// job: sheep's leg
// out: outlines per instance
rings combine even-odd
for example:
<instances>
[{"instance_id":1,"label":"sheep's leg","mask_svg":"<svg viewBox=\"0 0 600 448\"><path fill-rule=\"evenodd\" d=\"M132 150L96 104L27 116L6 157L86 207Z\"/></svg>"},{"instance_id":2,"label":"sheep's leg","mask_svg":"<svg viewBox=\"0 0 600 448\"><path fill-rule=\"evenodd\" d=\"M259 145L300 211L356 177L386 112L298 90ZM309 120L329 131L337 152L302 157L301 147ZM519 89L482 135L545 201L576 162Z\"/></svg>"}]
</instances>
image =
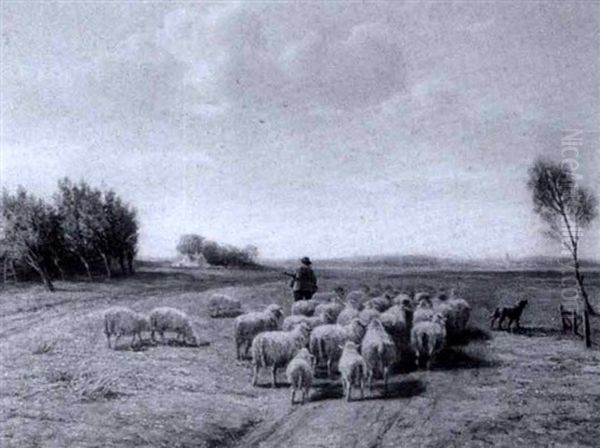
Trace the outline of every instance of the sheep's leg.
<instances>
[{"instance_id":1,"label":"sheep's leg","mask_svg":"<svg viewBox=\"0 0 600 448\"><path fill-rule=\"evenodd\" d=\"M111 342L110 335L107 334L106 336L107 338L107 344L108 348L111 348Z\"/></svg>"},{"instance_id":2,"label":"sheep's leg","mask_svg":"<svg viewBox=\"0 0 600 448\"><path fill-rule=\"evenodd\" d=\"M352 383L349 381L348 380L346 391L346 400L347 402L351 401L351 395Z\"/></svg>"},{"instance_id":3,"label":"sheep's leg","mask_svg":"<svg viewBox=\"0 0 600 448\"><path fill-rule=\"evenodd\" d=\"M165 338L164 331L160 331L161 341L164 346L165 343Z\"/></svg>"},{"instance_id":4,"label":"sheep's leg","mask_svg":"<svg viewBox=\"0 0 600 448\"><path fill-rule=\"evenodd\" d=\"M302 400L302 404L303 404L308 400L309 394L309 387L305 387L303 393Z\"/></svg>"},{"instance_id":5,"label":"sheep's leg","mask_svg":"<svg viewBox=\"0 0 600 448\"><path fill-rule=\"evenodd\" d=\"M239 360L240 360L240 345L238 341L236 339L235 343L236 347L236 359Z\"/></svg>"},{"instance_id":6,"label":"sheep's leg","mask_svg":"<svg viewBox=\"0 0 600 448\"><path fill-rule=\"evenodd\" d=\"M155 329L151 330L151 340L154 344L155 343L157 342L155 336L155 330L153 330Z\"/></svg>"},{"instance_id":7,"label":"sheep's leg","mask_svg":"<svg viewBox=\"0 0 600 448\"><path fill-rule=\"evenodd\" d=\"M133 349L135 344L135 340L136 334L134 333L132 337L131 343L130 344L130 348Z\"/></svg>"},{"instance_id":8,"label":"sheep's leg","mask_svg":"<svg viewBox=\"0 0 600 448\"><path fill-rule=\"evenodd\" d=\"M292 384L291 399L291 404L294 405L295 400L295 396L296 390L294 386Z\"/></svg>"},{"instance_id":9,"label":"sheep's leg","mask_svg":"<svg viewBox=\"0 0 600 448\"><path fill-rule=\"evenodd\" d=\"M259 368L258 364L254 364L253 366L253 370L252 385L255 386L257 385L258 377L258 372Z\"/></svg>"},{"instance_id":10,"label":"sheep's leg","mask_svg":"<svg viewBox=\"0 0 600 448\"><path fill-rule=\"evenodd\" d=\"M272 386L274 390L277 387L276 376L277 367L274 365L272 369Z\"/></svg>"},{"instance_id":11,"label":"sheep's leg","mask_svg":"<svg viewBox=\"0 0 600 448\"><path fill-rule=\"evenodd\" d=\"M117 334L115 340L113 344L113 347L116 348L119 340L121 336L121 334Z\"/></svg>"},{"instance_id":12,"label":"sheep's leg","mask_svg":"<svg viewBox=\"0 0 600 448\"><path fill-rule=\"evenodd\" d=\"M331 379L333 376L332 367L333 361L330 357L327 361L327 367L328 377Z\"/></svg>"},{"instance_id":13,"label":"sheep's leg","mask_svg":"<svg viewBox=\"0 0 600 448\"><path fill-rule=\"evenodd\" d=\"M364 378L361 378L360 383L361 400L364 400Z\"/></svg>"},{"instance_id":14,"label":"sheep's leg","mask_svg":"<svg viewBox=\"0 0 600 448\"><path fill-rule=\"evenodd\" d=\"M387 395L387 388L389 371L389 367L384 367L384 394Z\"/></svg>"}]
</instances>

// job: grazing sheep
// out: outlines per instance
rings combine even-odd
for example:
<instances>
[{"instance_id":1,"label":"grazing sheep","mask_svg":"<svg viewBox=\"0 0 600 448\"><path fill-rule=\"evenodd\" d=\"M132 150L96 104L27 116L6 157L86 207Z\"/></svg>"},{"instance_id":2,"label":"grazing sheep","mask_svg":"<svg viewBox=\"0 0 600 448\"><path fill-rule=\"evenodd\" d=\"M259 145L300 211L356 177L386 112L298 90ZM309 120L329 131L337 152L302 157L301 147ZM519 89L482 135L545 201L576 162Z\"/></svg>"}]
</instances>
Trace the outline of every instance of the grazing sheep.
<instances>
[{"instance_id":1,"label":"grazing sheep","mask_svg":"<svg viewBox=\"0 0 600 448\"><path fill-rule=\"evenodd\" d=\"M312 299L308 300L300 300L293 303L291 309L291 314L295 316L298 315L308 316L309 317L314 315L316 307L320 303Z\"/></svg>"},{"instance_id":2,"label":"grazing sheep","mask_svg":"<svg viewBox=\"0 0 600 448\"><path fill-rule=\"evenodd\" d=\"M352 341L347 341L343 347L339 363L339 368L341 375L342 383L347 402L351 400L351 390L353 386L360 387L361 395L361 399L364 399L364 386L368 371L366 363L363 357L359 354L357 344Z\"/></svg>"},{"instance_id":3,"label":"grazing sheep","mask_svg":"<svg viewBox=\"0 0 600 448\"><path fill-rule=\"evenodd\" d=\"M260 333L253 339L251 348L252 356L253 372L252 385L256 387L258 379L258 375L260 368L272 367L272 385L274 389L277 385L276 380L277 369L287 365L296 355L307 344L310 332L309 327L305 324L301 324L289 332L281 331L269 331Z\"/></svg>"},{"instance_id":4,"label":"grazing sheep","mask_svg":"<svg viewBox=\"0 0 600 448\"><path fill-rule=\"evenodd\" d=\"M365 308L368 308L376 310L379 312L383 312L390 308L393 304L392 300L393 296L391 293L387 292L382 295L368 300L365 304Z\"/></svg>"},{"instance_id":5,"label":"grazing sheep","mask_svg":"<svg viewBox=\"0 0 600 448\"><path fill-rule=\"evenodd\" d=\"M321 303L326 302L331 302L332 300L339 299L343 301L346 295L346 291L345 288L338 286L333 291L329 292L317 292L313 295L311 300Z\"/></svg>"},{"instance_id":6,"label":"grazing sheep","mask_svg":"<svg viewBox=\"0 0 600 448\"><path fill-rule=\"evenodd\" d=\"M491 316L491 328L493 328L495 321L498 320L498 329L502 329L502 324L505 319L508 319L508 324L507 329L510 330L513 323L515 323L515 328L520 328L520 318L525 307L528 305L528 301L524 299L518 301L515 305L511 306L497 307L494 312Z\"/></svg>"},{"instance_id":7,"label":"grazing sheep","mask_svg":"<svg viewBox=\"0 0 600 448\"><path fill-rule=\"evenodd\" d=\"M397 348L402 349L410 342L410 333L413 323L413 315L414 311L409 301L409 304L399 305L394 305L383 313L381 315L380 319L383 326L390 335L396 344Z\"/></svg>"},{"instance_id":8,"label":"grazing sheep","mask_svg":"<svg viewBox=\"0 0 600 448\"><path fill-rule=\"evenodd\" d=\"M237 359L241 359L241 349L244 345L244 355L247 356L253 339L258 334L265 331L273 331L279 329L283 313L282 309L279 305L271 304L263 311L259 311L251 312L238 316L235 321L234 327L236 351L236 355Z\"/></svg>"},{"instance_id":9,"label":"grazing sheep","mask_svg":"<svg viewBox=\"0 0 600 448\"><path fill-rule=\"evenodd\" d=\"M198 344L198 339L192 327L188 315L177 309L169 307L159 307L152 310L149 315L151 335L152 341L155 341L155 332L159 332L164 343L164 332L175 332L177 340L181 338L183 342L192 345Z\"/></svg>"},{"instance_id":10,"label":"grazing sheep","mask_svg":"<svg viewBox=\"0 0 600 448\"><path fill-rule=\"evenodd\" d=\"M315 357L315 365L322 363L326 363L327 367L328 377L332 378L333 370L333 364L338 361L341 355L341 348L345 342L351 341L359 345L365 332L366 326L357 317L346 325L332 324L319 326L314 329L310 337L309 350Z\"/></svg>"},{"instance_id":11,"label":"grazing sheep","mask_svg":"<svg viewBox=\"0 0 600 448\"><path fill-rule=\"evenodd\" d=\"M360 312L359 317L362 322L367 326L373 319L377 319L381 317L381 313L374 309L367 308Z\"/></svg>"},{"instance_id":12,"label":"grazing sheep","mask_svg":"<svg viewBox=\"0 0 600 448\"><path fill-rule=\"evenodd\" d=\"M374 374L376 370L381 373L384 380L384 390L387 394L387 386L390 366L397 360L397 351L394 342L383 326L380 320L376 318L371 321L368 326L364 337L361 343L361 353L366 363L368 371L369 386L372 390Z\"/></svg>"},{"instance_id":13,"label":"grazing sheep","mask_svg":"<svg viewBox=\"0 0 600 448\"><path fill-rule=\"evenodd\" d=\"M295 395L297 391L301 392L301 403L303 404L308 397L310 388L312 384L313 378L312 365L313 357L306 348L302 348L290 362L286 369L286 375L292 391L291 398L291 404L293 405L295 401Z\"/></svg>"},{"instance_id":14,"label":"grazing sheep","mask_svg":"<svg viewBox=\"0 0 600 448\"><path fill-rule=\"evenodd\" d=\"M333 319L333 310L329 309L320 314L316 316L309 317L302 315L297 315L287 316L284 320L282 326L282 331L290 331L302 323L306 323L311 331L318 326L332 323Z\"/></svg>"},{"instance_id":15,"label":"grazing sheep","mask_svg":"<svg viewBox=\"0 0 600 448\"><path fill-rule=\"evenodd\" d=\"M148 330L149 324L147 317L128 308L117 306L107 309L104 313L104 330L107 340L108 348L111 348L111 336L116 336L113 346L115 349L121 336L131 335L132 339L130 345L133 348L136 336L138 337L140 344L142 341L141 333Z\"/></svg>"},{"instance_id":16,"label":"grazing sheep","mask_svg":"<svg viewBox=\"0 0 600 448\"><path fill-rule=\"evenodd\" d=\"M360 289L349 292L346 297L346 302L353 304L355 308L360 309L364 306L364 302L366 302L370 297L370 287L367 285L361 285Z\"/></svg>"},{"instance_id":17,"label":"grazing sheep","mask_svg":"<svg viewBox=\"0 0 600 448\"><path fill-rule=\"evenodd\" d=\"M215 294L210 297L208 305L209 315L214 318L231 317L236 317L243 313L240 301L224 294Z\"/></svg>"},{"instance_id":18,"label":"grazing sheep","mask_svg":"<svg viewBox=\"0 0 600 448\"><path fill-rule=\"evenodd\" d=\"M339 315L344 308L344 303L339 299L333 299L328 303L323 303L318 305L315 310L315 316L324 315L329 319L329 323L335 323Z\"/></svg>"},{"instance_id":19,"label":"grazing sheep","mask_svg":"<svg viewBox=\"0 0 600 448\"><path fill-rule=\"evenodd\" d=\"M436 355L445 347L446 341L446 325L444 316L436 312L431 321L422 321L415 324L411 332L411 343L416 355L416 363L419 368L424 358L426 360L426 367L429 371Z\"/></svg>"},{"instance_id":20,"label":"grazing sheep","mask_svg":"<svg viewBox=\"0 0 600 448\"><path fill-rule=\"evenodd\" d=\"M360 311L354 307L353 303L348 302L340 313L337 318L336 323L341 325L345 325L355 318L359 318Z\"/></svg>"}]
</instances>

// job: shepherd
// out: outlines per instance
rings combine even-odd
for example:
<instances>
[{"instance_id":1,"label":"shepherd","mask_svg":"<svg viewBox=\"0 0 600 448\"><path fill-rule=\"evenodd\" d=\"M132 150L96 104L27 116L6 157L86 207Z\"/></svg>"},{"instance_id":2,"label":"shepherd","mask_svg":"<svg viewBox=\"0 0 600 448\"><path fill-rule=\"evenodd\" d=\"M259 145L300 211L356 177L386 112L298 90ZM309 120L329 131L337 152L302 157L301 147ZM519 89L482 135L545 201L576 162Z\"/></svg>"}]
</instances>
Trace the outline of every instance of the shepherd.
<instances>
[{"instance_id":1,"label":"shepherd","mask_svg":"<svg viewBox=\"0 0 600 448\"><path fill-rule=\"evenodd\" d=\"M316 291L318 290L316 277L311 267L312 263L308 257L304 257L300 259L301 266L297 269L295 274L291 274L292 278L290 285L293 289L294 301L305 300L310 300Z\"/></svg>"}]
</instances>

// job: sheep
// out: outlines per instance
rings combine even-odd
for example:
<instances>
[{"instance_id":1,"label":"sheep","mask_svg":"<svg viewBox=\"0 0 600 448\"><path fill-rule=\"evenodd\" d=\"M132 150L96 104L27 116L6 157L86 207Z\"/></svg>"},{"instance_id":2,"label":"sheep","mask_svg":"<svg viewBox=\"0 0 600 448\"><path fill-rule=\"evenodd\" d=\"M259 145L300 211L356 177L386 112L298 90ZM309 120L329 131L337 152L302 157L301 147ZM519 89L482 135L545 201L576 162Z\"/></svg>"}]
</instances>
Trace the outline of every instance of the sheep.
<instances>
[{"instance_id":1,"label":"sheep","mask_svg":"<svg viewBox=\"0 0 600 448\"><path fill-rule=\"evenodd\" d=\"M344 303L339 299L333 299L328 303L323 303L318 305L315 310L315 316L324 315L329 319L329 323L335 323L339 315L344 308Z\"/></svg>"},{"instance_id":2,"label":"sheep","mask_svg":"<svg viewBox=\"0 0 600 448\"><path fill-rule=\"evenodd\" d=\"M360 289L349 292L346 297L346 302L353 304L355 308L360 309L362 308L364 303L370 298L370 287L367 285L361 285Z\"/></svg>"},{"instance_id":3,"label":"sheep","mask_svg":"<svg viewBox=\"0 0 600 448\"><path fill-rule=\"evenodd\" d=\"M380 319L382 324L386 330L392 337L399 349L403 349L410 340L410 333L413 323L413 315L414 311L411 305L406 303L403 305L395 305L390 308L380 315Z\"/></svg>"},{"instance_id":4,"label":"sheep","mask_svg":"<svg viewBox=\"0 0 600 448\"><path fill-rule=\"evenodd\" d=\"M329 302L336 299L344 300L346 295L346 291L344 287L338 286L333 291L329 292L317 292L313 295L311 300L321 303L325 302Z\"/></svg>"},{"instance_id":5,"label":"sheep","mask_svg":"<svg viewBox=\"0 0 600 448\"><path fill-rule=\"evenodd\" d=\"M236 356L238 360L242 358L241 349L243 345L245 346L244 355L247 356L253 339L257 334L266 331L273 331L279 329L283 315L283 311L279 305L271 304L263 311L257 311L244 314L237 317L234 324L234 336L236 348Z\"/></svg>"},{"instance_id":6,"label":"sheep","mask_svg":"<svg viewBox=\"0 0 600 448\"><path fill-rule=\"evenodd\" d=\"M286 375L291 387L291 404L293 405L295 401L295 396L297 391L301 392L301 403L303 404L308 397L310 388L312 384L313 378L312 365L313 357L306 348L302 348L290 362L286 369Z\"/></svg>"},{"instance_id":7,"label":"sheep","mask_svg":"<svg viewBox=\"0 0 600 448\"><path fill-rule=\"evenodd\" d=\"M351 397L351 390L353 386L360 387L361 395L361 399L364 399L364 387L368 371L366 363L363 357L358 352L358 347L356 343L348 340L342 348L342 352L339 363L339 369L341 374L342 384L347 401L350 401Z\"/></svg>"},{"instance_id":8,"label":"sheep","mask_svg":"<svg viewBox=\"0 0 600 448\"><path fill-rule=\"evenodd\" d=\"M393 305L392 299L393 295L389 292L387 292L382 295L368 300L365 304L365 308L369 308L374 309L380 312L384 312Z\"/></svg>"},{"instance_id":9,"label":"sheep","mask_svg":"<svg viewBox=\"0 0 600 448\"><path fill-rule=\"evenodd\" d=\"M215 294L210 297L208 305L209 315L214 318L227 317L236 317L243 313L241 306L241 302L237 299L232 298L224 294Z\"/></svg>"},{"instance_id":10,"label":"sheep","mask_svg":"<svg viewBox=\"0 0 600 448\"><path fill-rule=\"evenodd\" d=\"M291 309L291 315L302 315L310 317L314 315L316 307L319 303L312 299L310 300L300 300L293 303Z\"/></svg>"},{"instance_id":11,"label":"sheep","mask_svg":"<svg viewBox=\"0 0 600 448\"><path fill-rule=\"evenodd\" d=\"M277 369L288 364L296 355L307 344L310 332L309 326L303 323L298 326L289 332L279 331L269 331L260 333L253 339L251 349L253 370L252 385L256 387L258 379L258 375L260 368L272 367L272 385L274 389L277 385L276 378Z\"/></svg>"},{"instance_id":12,"label":"sheep","mask_svg":"<svg viewBox=\"0 0 600 448\"><path fill-rule=\"evenodd\" d=\"M405 293L401 293L397 295L392 299L392 304L395 305L400 305L413 306L414 304L413 300L411 299L410 295L409 295Z\"/></svg>"},{"instance_id":13,"label":"sheep","mask_svg":"<svg viewBox=\"0 0 600 448\"><path fill-rule=\"evenodd\" d=\"M433 309L439 313L446 317L446 328L448 335L455 335L465 330L470 314L471 308L467 301L461 298L454 298L454 291L454 289L449 297L446 293L441 293L433 300Z\"/></svg>"},{"instance_id":14,"label":"sheep","mask_svg":"<svg viewBox=\"0 0 600 448\"><path fill-rule=\"evenodd\" d=\"M346 325L332 324L319 326L314 329L310 337L309 346L309 350L315 357L315 366L320 363L325 362L327 366L328 377L332 378L333 364L341 357L341 346L347 341L351 341L359 345L365 332L366 325L356 318Z\"/></svg>"},{"instance_id":15,"label":"sheep","mask_svg":"<svg viewBox=\"0 0 600 448\"><path fill-rule=\"evenodd\" d=\"M302 315L296 315L288 316L283 320L282 329L284 331L289 331L302 323L306 323L311 331L315 328L320 325L328 324L332 323L334 310L328 309L321 314L317 316L313 316L309 317Z\"/></svg>"},{"instance_id":16,"label":"sheep","mask_svg":"<svg viewBox=\"0 0 600 448\"><path fill-rule=\"evenodd\" d=\"M411 343L415 352L416 356L415 360L418 368L421 364L423 359L426 359L426 367L428 371L435 357L446 345L446 325L444 316L436 312L431 321L422 321L415 324L411 332Z\"/></svg>"},{"instance_id":17,"label":"sheep","mask_svg":"<svg viewBox=\"0 0 600 448\"><path fill-rule=\"evenodd\" d=\"M380 318L381 314L381 313L374 309L367 308L360 312L359 317L361 321L365 324L365 326L369 324L373 319Z\"/></svg>"},{"instance_id":18,"label":"sheep","mask_svg":"<svg viewBox=\"0 0 600 448\"><path fill-rule=\"evenodd\" d=\"M497 307L494 312L491 316L491 323L490 325L492 329L494 324L497 319L498 321L498 329L502 329L502 324L505 319L508 319L508 324L507 328L509 331L514 321L516 329L520 327L520 318L525 307L528 305L528 301L524 299L523 300L519 300L516 304L510 307L509 306Z\"/></svg>"},{"instance_id":19,"label":"sheep","mask_svg":"<svg viewBox=\"0 0 600 448\"><path fill-rule=\"evenodd\" d=\"M361 353L366 363L368 370L368 378L370 390L373 386L373 377L376 369L382 373L384 381L384 390L387 394L387 385L390 366L397 360L397 352L394 342L383 326L380 320L376 318L369 323L364 337L361 343Z\"/></svg>"},{"instance_id":20,"label":"sheep","mask_svg":"<svg viewBox=\"0 0 600 448\"><path fill-rule=\"evenodd\" d=\"M352 303L348 302L338 316L336 322L337 324L344 325L348 324L352 319L359 317L360 312Z\"/></svg>"},{"instance_id":21,"label":"sheep","mask_svg":"<svg viewBox=\"0 0 600 448\"><path fill-rule=\"evenodd\" d=\"M155 333L158 332L161 336L162 341L164 342L164 333L167 331L175 332L177 340L181 339L186 343L193 345L197 345L198 339L193 329L189 318L187 314L177 309L169 307L159 307L152 310L149 315L152 342L155 342Z\"/></svg>"},{"instance_id":22,"label":"sheep","mask_svg":"<svg viewBox=\"0 0 600 448\"><path fill-rule=\"evenodd\" d=\"M104 330L107 340L108 349L111 348L111 336L117 335L112 348L116 348L118 342L121 336L129 335L133 336L129 347L133 348L136 336L138 337L140 343L143 343L141 333L148 330L149 326L148 318L144 315L125 307L118 306L107 309L104 313Z\"/></svg>"},{"instance_id":23,"label":"sheep","mask_svg":"<svg viewBox=\"0 0 600 448\"><path fill-rule=\"evenodd\" d=\"M470 318L471 308L468 302L461 298L456 298L449 301L450 306L452 306L454 313L455 322L457 331L461 331L465 330L469 319Z\"/></svg>"},{"instance_id":24,"label":"sheep","mask_svg":"<svg viewBox=\"0 0 600 448\"><path fill-rule=\"evenodd\" d=\"M427 321L431 321L433 317L434 313L433 306L431 302L428 298L421 298L417 303L413 316L413 325L415 325L419 322Z\"/></svg>"}]
</instances>

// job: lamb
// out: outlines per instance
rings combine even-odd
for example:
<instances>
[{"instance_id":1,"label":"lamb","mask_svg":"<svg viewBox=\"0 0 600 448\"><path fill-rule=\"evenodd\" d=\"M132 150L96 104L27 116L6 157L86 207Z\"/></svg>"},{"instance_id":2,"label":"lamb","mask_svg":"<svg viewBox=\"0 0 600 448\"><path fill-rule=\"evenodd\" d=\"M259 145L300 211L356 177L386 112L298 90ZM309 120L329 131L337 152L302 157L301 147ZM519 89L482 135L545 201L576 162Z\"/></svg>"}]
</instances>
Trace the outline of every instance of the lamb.
<instances>
[{"instance_id":1,"label":"lamb","mask_svg":"<svg viewBox=\"0 0 600 448\"><path fill-rule=\"evenodd\" d=\"M307 344L310 332L309 327L305 324L301 324L289 332L279 331L269 331L260 333L253 339L251 347L253 370L252 386L257 386L259 370L262 368L272 367L272 385L274 389L277 385L276 378L277 369L288 364L296 355Z\"/></svg>"},{"instance_id":2,"label":"lamb","mask_svg":"<svg viewBox=\"0 0 600 448\"><path fill-rule=\"evenodd\" d=\"M368 370L368 378L370 390L373 386L373 378L376 370L382 373L384 381L384 392L387 392L387 386L390 366L397 360L397 353L395 345L392 339L383 326L380 320L376 318L369 323L367 330L361 344L361 353L366 363Z\"/></svg>"},{"instance_id":3,"label":"lamb","mask_svg":"<svg viewBox=\"0 0 600 448\"><path fill-rule=\"evenodd\" d=\"M301 403L303 404L308 397L310 388L312 384L313 378L312 365L313 357L306 348L302 348L290 362L286 369L286 375L292 389L291 400L291 404L293 405L295 401L295 396L297 391L301 392Z\"/></svg>"},{"instance_id":4,"label":"lamb","mask_svg":"<svg viewBox=\"0 0 600 448\"><path fill-rule=\"evenodd\" d=\"M111 336L117 335L112 348L116 348L118 342L121 336L129 335L133 336L129 347L133 348L137 336L141 344L142 342L141 332L148 330L149 326L148 318L144 315L125 307L117 306L107 309L104 313L104 330L107 340L108 348L111 348Z\"/></svg>"},{"instance_id":5,"label":"lamb","mask_svg":"<svg viewBox=\"0 0 600 448\"><path fill-rule=\"evenodd\" d=\"M341 325L345 325L349 323L353 319L359 317L359 311L352 303L348 302L338 316L336 323Z\"/></svg>"},{"instance_id":6,"label":"lamb","mask_svg":"<svg viewBox=\"0 0 600 448\"><path fill-rule=\"evenodd\" d=\"M507 328L509 331L514 321L516 329L520 327L520 318L525 307L527 307L528 301L524 299L519 301L514 305L510 307L497 307L494 312L491 316L491 329L497 319L498 321L498 329L502 329L502 324L504 320L508 318L508 324Z\"/></svg>"},{"instance_id":7,"label":"lamb","mask_svg":"<svg viewBox=\"0 0 600 448\"><path fill-rule=\"evenodd\" d=\"M411 332L411 343L416 355L416 362L418 368L424 359L426 359L426 367L428 371L436 356L446 345L446 325L444 316L436 312L431 321L422 321L415 324Z\"/></svg>"},{"instance_id":8,"label":"lamb","mask_svg":"<svg viewBox=\"0 0 600 448\"><path fill-rule=\"evenodd\" d=\"M240 301L224 294L215 294L210 297L208 305L209 315L214 318L229 317L236 317L243 313Z\"/></svg>"},{"instance_id":9,"label":"lamb","mask_svg":"<svg viewBox=\"0 0 600 448\"><path fill-rule=\"evenodd\" d=\"M327 366L328 377L332 378L333 368L333 364L338 361L341 355L341 348L345 342L351 341L359 345L364 335L366 326L357 318L356 318L346 325L332 324L319 326L314 329L310 337L309 347L310 351L315 357L315 365L325 362Z\"/></svg>"},{"instance_id":10,"label":"lamb","mask_svg":"<svg viewBox=\"0 0 600 448\"><path fill-rule=\"evenodd\" d=\"M342 383L347 402L351 400L351 390L353 386L360 387L361 395L361 399L364 399L364 386L368 371L366 363L363 357L358 352L358 347L356 343L352 341L347 341L343 347L343 349L339 363L339 368L341 375Z\"/></svg>"},{"instance_id":11,"label":"lamb","mask_svg":"<svg viewBox=\"0 0 600 448\"><path fill-rule=\"evenodd\" d=\"M324 315L329 319L329 323L335 323L339 315L344 308L344 303L339 299L334 299L328 303L323 303L318 305L315 310L315 316Z\"/></svg>"},{"instance_id":12,"label":"lamb","mask_svg":"<svg viewBox=\"0 0 600 448\"><path fill-rule=\"evenodd\" d=\"M313 316L316 308L319 303L312 299L310 300L300 300L293 303L291 309L291 314L294 315Z\"/></svg>"},{"instance_id":13,"label":"lamb","mask_svg":"<svg viewBox=\"0 0 600 448\"><path fill-rule=\"evenodd\" d=\"M161 336L162 341L164 342L164 333L168 331L175 332L177 340L181 338L183 342L192 345L197 345L198 339L193 329L188 315L177 309L169 307L159 307L152 310L149 315L152 342L155 341L155 333L158 332Z\"/></svg>"},{"instance_id":14,"label":"lamb","mask_svg":"<svg viewBox=\"0 0 600 448\"><path fill-rule=\"evenodd\" d=\"M238 316L235 321L234 328L236 351L236 356L238 360L242 358L241 351L242 346L245 346L244 355L247 356L253 339L258 334L265 331L273 331L279 329L283 315L283 311L279 305L271 304L263 311L256 312L251 312Z\"/></svg>"}]
</instances>

